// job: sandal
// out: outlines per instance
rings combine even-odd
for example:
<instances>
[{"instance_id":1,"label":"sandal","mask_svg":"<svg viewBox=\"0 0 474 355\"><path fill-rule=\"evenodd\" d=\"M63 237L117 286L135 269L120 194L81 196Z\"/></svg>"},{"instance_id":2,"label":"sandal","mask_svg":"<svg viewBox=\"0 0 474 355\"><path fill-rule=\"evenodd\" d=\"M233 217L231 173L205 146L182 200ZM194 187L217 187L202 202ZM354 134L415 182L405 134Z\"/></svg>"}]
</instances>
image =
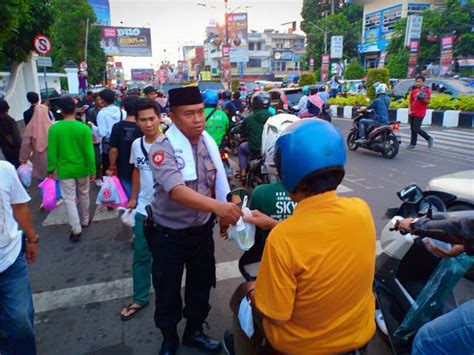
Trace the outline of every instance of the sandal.
<instances>
[{"instance_id":1,"label":"sandal","mask_svg":"<svg viewBox=\"0 0 474 355\"><path fill-rule=\"evenodd\" d=\"M81 238L81 233L77 234L75 234L71 232L69 236L69 239L74 242L79 242Z\"/></svg>"},{"instance_id":2,"label":"sandal","mask_svg":"<svg viewBox=\"0 0 474 355\"><path fill-rule=\"evenodd\" d=\"M146 305L140 306L133 306L133 304L129 304L123 309L126 309L128 311L133 311L127 316L123 316L125 315L121 314L120 317L122 321L127 321L131 319L142 309L146 307Z\"/></svg>"}]
</instances>

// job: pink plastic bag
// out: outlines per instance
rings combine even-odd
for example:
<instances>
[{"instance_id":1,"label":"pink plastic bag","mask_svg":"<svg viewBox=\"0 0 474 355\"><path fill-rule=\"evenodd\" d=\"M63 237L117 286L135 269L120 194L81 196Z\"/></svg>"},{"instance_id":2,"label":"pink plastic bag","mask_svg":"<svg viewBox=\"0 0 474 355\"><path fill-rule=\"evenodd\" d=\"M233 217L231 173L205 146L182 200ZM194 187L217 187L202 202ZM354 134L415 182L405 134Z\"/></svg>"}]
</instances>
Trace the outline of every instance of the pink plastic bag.
<instances>
[{"instance_id":1,"label":"pink plastic bag","mask_svg":"<svg viewBox=\"0 0 474 355\"><path fill-rule=\"evenodd\" d=\"M54 179L50 178L45 178L38 186L43 189L42 198L42 205L46 210L50 211L54 210L57 206L56 182Z\"/></svg>"},{"instance_id":2,"label":"pink plastic bag","mask_svg":"<svg viewBox=\"0 0 474 355\"><path fill-rule=\"evenodd\" d=\"M126 207L128 203L128 198L119 180L115 175L110 177L104 177L104 182L100 190L96 200L96 204L104 205L111 208Z\"/></svg>"}]
</instances>

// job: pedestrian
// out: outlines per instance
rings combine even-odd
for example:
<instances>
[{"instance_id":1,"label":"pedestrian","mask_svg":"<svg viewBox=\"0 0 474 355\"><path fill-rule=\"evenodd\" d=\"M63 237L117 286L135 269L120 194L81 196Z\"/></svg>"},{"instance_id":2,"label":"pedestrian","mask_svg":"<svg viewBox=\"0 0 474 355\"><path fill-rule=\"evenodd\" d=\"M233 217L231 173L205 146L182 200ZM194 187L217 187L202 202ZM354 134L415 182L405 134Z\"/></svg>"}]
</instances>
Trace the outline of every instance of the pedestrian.
<instances>
[{"instance_id":1,"label":"pedestrian","mask_svg":"<svg viewBox=\"0 0 474 355\"><path fill-rule=\"evenodd\" d=\"M337 196L336 189L343 179L345 173L346 153L342 134L327 121L316 119L305 119L293 124L285 130L275 144L275 163L284 188L297 205L292 215L283 221L279 222L261 214L245 219L271 230L266 242L256 282L248 282L241 286L240 294L233 296L235 354L258 354L265 340L277 353L288 354L361 354L375 333L375 300L372 289L375 271L376 239L375 225L369 208L365 201L358 198L342 198ZM247 297L253 309L254 334L249 338L242 330L236 316L239 310L238 303Z\"/></svg>"},{"instance_id":2,"label":"pedestrian","mask_svg":"<svg viewBox=\"0 0 474 355\"><path fill-rule=\"evenodd\" d=\"M21 137L18 126L16 122L8 113L10 108L7 101L3 99L0 99L0 147L6 160L15 166L15 168L18 168L20 164L19 161L19 155L21 144Z\"/></svg>"},{"instance_id":3,"label":"pedestrian","mask_svg":"<svg viewBox=\"0 0 474 355\"><path fill-rule=\"evenodd\" d=\"M26 127L23 133L19 159L21 164L25 164L29 160L31 160L33 167L32 177L41 180L47 177L47 157L48 135L48 130L53 123L50 118L49 114L49 110L47 106L40 104L36 104L34 107L34 112L31 120Z\"/></svg>"},{"instance_id":4,"label":"pedestrian","mask_svg":"<svg viewBox=\"0 0 474 355\"><path fill-rule=\"evenodd\" d=\"M428 148L433 148L434 139L426 132L421 127L422 122L426 114L427 108L429 104L431 95L430 89L424 86L425 80L425 76L420 75L415 78L415 87L411 90L409 98L409 120L411 131L411 138L410 145L407 146L407 149L412 150L416 148L418 134L422 136L428 143Z\"/></svg>"},{"instance_id":5,"label":"pedestrian","mask_svg":"<svg viewBox=\"0 0 474 355\"><path fill-rule=\"evenodd\" d=\"M114 105L115 97L115 92L110 89L103 89L99 94L102 108L97 115L97 125L90 122L88 123L92 128L94 134L101 138L101 142L102 154L101 158L102 162L102 175L106 175L109 165L110 138L113 126L118 122L122 121L126 116L126 112Z\"/></svg>"},{"instance_id":6,"label":"pedestrian","mask_svg":"<svg viewBox=\"0 0 474 355\"><path fill-rule=\"evenodd\" d=\"M142 136L142 133L136 122L136 112L135 105L138 100L138 96L128 96L123 102L123 107L126 113L126 118L113 126L110 141L109 160L110 164L106 174L110 176L114 175L118 177L128 197L130 197L132 188L132 180L133 164L130 163L130 154L133 141L137 138Z\"/></svg>"},{"instance_id":7,"label":"pedestrian","mask_svg":"<svg viewBox=\"0 0 474 355\"><path fill-rule=\"evenodd\" d=\"M150 168L149 159L149 154L151 146L161 134L159 129L161 120L160 113L153 100L143 98L136 101L136 120L137 124L144 136L134 140L131 151L130 158L130 164L133 164L132 189L131 194L127 208L132 209L136 209L134 232L135 237L134 242L134 248L132 272L133 274L133 294L132 303L122 309L121 315L121 319L125 321L134 317L136 313L148 304L151 284L151 255L143 232L144 224L147 215L145 207L152 203L154 191L153 186L153 176Z\"/></svg>"},{"instance_id":8,"label":"pedestrian","mask_svg":"<svg viewBox=\"0 0 474 355\"><path fill-rule=\"evenodd\" d=\"M57 103L64 116L63 120L56 123L49 129L48 142L48 176L53 178L53 173L57 172L62 195L65 203L69 223L71 227L70 240L76 242L80 240L82 231L82 227L88 227L90 223L89 214L89 178L93 181L95 177L95 169L94 154L91 129L85 124L75 119L76 103L71 97L64 97Z\"/></svg>"},{"instance_id":9,"label":"pedestrian","mask_svg":"<svg viewBox=\"0 0 474 355\"><path fill-rule=\"evenodd\" d=\"M331 78L330 83L330 94L331 98L333 98L337 96L340 90L339 87L341 84L340 80L339 82L339 77L337 73Z\"/></svg>"},{"instance_id":10,"label":"pedestrian","mask_svg":"<svg viewBox=\"0 0 474 355\"><path fill-rule=\"evenodd\" d=\"M87 81L88 77L88 73L84 69L80 69L78 74L79 88L79 94L82 95L86 95L87 90L88 86L88 82Z\"/></svg>"},{"instance_id":11,"label":"pedestrian","mask_svg":"<svg viewBox=\"0 0 474 355\"><path fill-rule=\"evenodd\" d=\"M159 90L158 89L157 94L156 102L159 106L160 111L163 115L163 113L167 114L168 112L168 99L166 96L165 92L163 90Z\"/></svg>"},{"instance_id":12,"label":"pedestrian","mask_svg":"<svg viewBox=\"0 0 474 355\"><path fill-rule=\"evenodd\" d=\"M33 115L35 106L39 103L39 95L35 92L28 92L26 97L27 97L28 102L30 103L30 107L23 113L25 127L29 123Z\"/></svg>"},{"instance_id":13,"label":"pedestrian","mask_svg":"<svg viewBox=\"0 0 474 355\"><path fill-rule=\"evenodd\" d=\"M431 61L429 65L426 67L426 71L429 76L434 76L433 70L434 71L435 62L433 61Z\"/></svg>"},{"instance_id":14,"label":"pedestrian","mask_svg":"<svg viewBox=\"0 0 474 355\"><path fill-rule=\"evenodd\" d=\"M160 105L159 101L164 102L163 97L162 96L160 101L159 98L158 92L156 88L152 86L148 86L144 88L143 92L145 97L154 101L160 111L160 113L166 113L166 109Z\"/></svg>"},{"instance_id":15,"label":"pedestrian","mask_svg":"<svg viewBox=\"0 0 474 355\"><path fill-rule=\"evenodd\" d=\"M216 142L204 130L205 124L204 105L198 87L186 87L169 90L170 112L174 124L152 146L149 153L155 189L151 216L145 227L145 235L153 257L152 276L156 297L155 324L163 333L163 341L160 354L175 354L179 346L179 337L177 333L177 326L183 315L187 320L182 343L208 352L220 352L221 344L204 333L202 327L211 308L209 304L210 289L216 285L213 232L216 215L220 218L221 228L226 229L231 224L235 224L243 212L236 205L226 202L226 196L229 191L229 186ZM186 266L185 306L183 311L181 296L181 285L184 266Z\"/></svg>"},{"instance_id":16,"label":"pedestrian","mask_svg":"<svg viewBox=\"0 0 474 355\"><path fill-rule=\"evenodd\" d=\"M93 133L93 137L94 153L96 169L95 176L96 174L96 179L95 184L101 188L102 184L101 161L101 154L100 150L101 140L97 134ZM97 126L97 116L102 107L102 101L98 93L93 93L92 97L93 99L93 107L87 111L85 123L89 124L90 121L93 126Z\"/></svg>"},{"instance_id":17,"label":"pedestrian","mask_svg":"<svg viewBox=\"0 0 474 355\"><path fill-rule=\"evenodd\" d=\"M2 222L0 230L0 327L6 334L8 343L0 342L0 353L5 354L25 354L32 355L36 354L36 347L34 331L34 310L31 289L28 274L27 265L36 261L38 254L38 243L39 239L35 231L28 205L30 198L21 183L13 165L5 161L0 161L0 218ZM19 226L23 233L18 230Z\"/></svg>"}]
</instances>

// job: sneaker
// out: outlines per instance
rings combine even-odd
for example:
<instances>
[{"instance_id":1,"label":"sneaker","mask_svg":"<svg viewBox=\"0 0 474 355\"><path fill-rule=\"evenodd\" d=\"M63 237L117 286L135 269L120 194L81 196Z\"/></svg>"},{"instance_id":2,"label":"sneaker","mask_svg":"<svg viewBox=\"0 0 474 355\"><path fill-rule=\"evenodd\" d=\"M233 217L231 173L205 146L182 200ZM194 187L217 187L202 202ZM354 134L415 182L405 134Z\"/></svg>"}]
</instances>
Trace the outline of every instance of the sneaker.
<instances>
[{"instance_id":1,"label":"sneaker","mask_svg":"<svg viewBox=\"0 0 474 355\"><path fill-rule=\"evenodd\" d=\"M408 150L414 150L415 148L415 146L413 145L409 145L405 148Z\"/></svg>"},{"instance_id":2,"label":"sneaker","mask_svg":"<svg viewBox=\"0 0 474 355\"><path fill-rule=\"evenodd\" d=\"M434 142L434 138L432 137L430 137L428 141L428 147L430 150L433 146Z\"/></svg>"},{"instance_id":3,"label":"sneaker","mask_svg":"<svg viewBox=\"0 0 474 355\"><path fill-rule=\"evenodd\" d=\"M227 355L235 355L234 344L234 338L232 332L228 330L226 330L224 336L223 343L223 347Z\"/></svg>"}]
</instances>

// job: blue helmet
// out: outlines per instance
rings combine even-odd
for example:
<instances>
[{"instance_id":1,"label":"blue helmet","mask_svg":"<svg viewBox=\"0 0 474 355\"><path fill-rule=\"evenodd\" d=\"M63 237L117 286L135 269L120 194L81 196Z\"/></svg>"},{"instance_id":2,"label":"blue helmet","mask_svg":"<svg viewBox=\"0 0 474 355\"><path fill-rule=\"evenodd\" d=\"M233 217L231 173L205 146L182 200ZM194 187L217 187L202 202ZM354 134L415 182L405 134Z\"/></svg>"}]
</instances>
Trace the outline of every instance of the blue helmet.
<instances>
[{"instance_id":1,"label":"blue helmet","mask_svg":"<svg viewBox=\"0 0 474 355\"><path fill-rule=\"evenodd\" d=\"M309 94L309 88L308 86L304 86L302 89L302 91L303 95L304 95L308 96Z\"/></svg>"},{"instance_id":2,"label":"blue helmet","mask_svg":"<svg viewBox=\"0 0 474 355\"><path fill-rule=\"evenodd\" d=\"M305 177L318 171L343 168L346 162L346 154L344 140L342 135L332 124L320 119L303 119L291 125L284 131L275 144L275 161L281 182L287 191L294 193L298 185Z\"/></svg>"},{"instance_id":3,"label":"blue helmet","mask_svg":"<svg viewBox=\"0 0 474 355\"><path fill-rule=\"evenodd\" d=\"M215 91L211 90L207 90L202 93L202 98L206 107L214 106L215 108L218 104L218 93Z\"/></svg>"}]
</instances>

